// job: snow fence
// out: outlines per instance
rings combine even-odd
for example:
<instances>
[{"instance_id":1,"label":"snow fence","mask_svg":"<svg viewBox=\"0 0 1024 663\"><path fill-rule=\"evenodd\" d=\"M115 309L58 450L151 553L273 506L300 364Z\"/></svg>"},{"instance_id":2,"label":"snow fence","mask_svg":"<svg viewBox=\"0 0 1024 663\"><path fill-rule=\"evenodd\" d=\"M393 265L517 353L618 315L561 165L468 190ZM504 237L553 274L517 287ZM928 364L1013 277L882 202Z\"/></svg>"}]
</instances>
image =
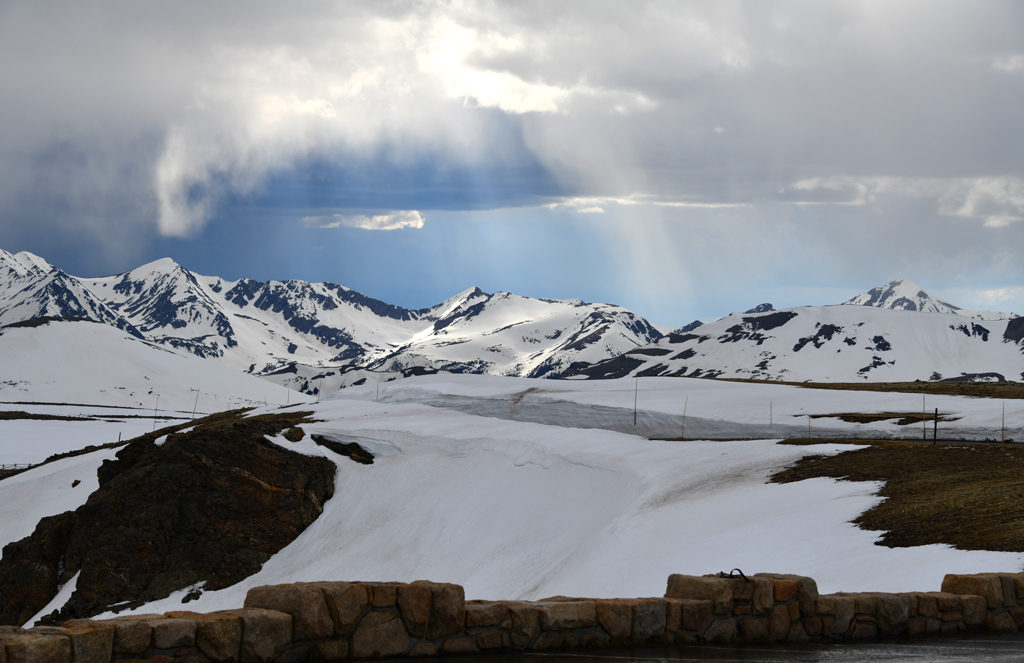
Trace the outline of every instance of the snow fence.
<instances>
[{"instance_id":1,"label":"snow fence","mask_svg":"<svg viewBox=\"0 0 1024 663\"><path fill-rule=\"evenodd\" d=\"M465 601L462 586L441 583L319 582L255 587L248 592L244 608L205 614L190 612L124 616L105 620L72 619L59 627L0 627L0 663L103 663L128 660L168 663L319 661L517 651L570 650L711 643L756 644L786 642L870 640L977 631L1011 632L1024 628L1024 574L946 575L940 592L819 594L814 579L777 573L740 577L670 575L664 598L590 599L559 597L538 601Z\"/></svg>"}]
</instances>

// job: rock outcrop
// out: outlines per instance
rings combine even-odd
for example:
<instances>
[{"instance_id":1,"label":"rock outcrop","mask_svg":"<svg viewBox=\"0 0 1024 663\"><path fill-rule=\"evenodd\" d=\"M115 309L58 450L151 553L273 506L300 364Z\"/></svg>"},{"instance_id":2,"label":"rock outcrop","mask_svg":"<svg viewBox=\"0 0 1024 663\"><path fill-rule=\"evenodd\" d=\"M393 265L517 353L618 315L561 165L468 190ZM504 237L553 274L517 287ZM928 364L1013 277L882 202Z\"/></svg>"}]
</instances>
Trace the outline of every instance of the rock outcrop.
<instances>
[{"instance_id":1,"label":"rock outcrop","mask_svg":"<svg viewBox=\"0 0 1024 663\"><path fill-rule=\"evenodd\" d=\"M195 428L183 433L160 431L131 441L111 460L99 467L99 487L78 510L43 519L31 536L5 546L0 566L0 624L22 624L47 605L61 586L78 574L76 589L56 620L96 614L115 606L134 606L188 587L194 592L224 588L256 572L269 557L289 543L322 513L324 502L333 495L335 467L328 459L305 456L269 442L266 437L303 422L303 412L247 418L237 413L200 420Z\"/></svg>"}]
</instances>

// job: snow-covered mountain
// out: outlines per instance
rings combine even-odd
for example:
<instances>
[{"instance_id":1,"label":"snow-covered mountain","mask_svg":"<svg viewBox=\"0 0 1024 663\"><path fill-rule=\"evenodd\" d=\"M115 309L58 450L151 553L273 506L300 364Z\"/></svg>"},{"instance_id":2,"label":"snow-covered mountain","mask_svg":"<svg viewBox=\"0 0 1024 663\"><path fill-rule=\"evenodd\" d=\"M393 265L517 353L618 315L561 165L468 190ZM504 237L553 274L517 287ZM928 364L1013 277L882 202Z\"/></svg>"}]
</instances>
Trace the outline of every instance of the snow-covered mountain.
<instances>
[{"instance_id":1,"label":"snow-covered mountain","mask_svg":"<svg viewBox=\"0 0 1024 663\"><path fill-rule=\"evenodd\" d=\"M644 319L621 307L570 300L535 299L502 292L489 294L473 287L435 306L416 310L394 306L333 283L312 283L296 280L262 282L244 278L236 281L195 274L167 257L111 277L81 278L70 276L30 253L0 253L0 325L44 316L84 318L109 324L148 341L210 359L296 389L320 392L365 380L440 370L536 377L560 374L572 364L594 363L656 340L662 335Z\"/></svg>"},{"instance_id":2,"label":"snow-covered mountain","mask_svg":"<svg viewBox=\"0 0 1024 663\"><path fill-rule=\"evenodd\" d=\"M567 376L598 378L657 375L668 376L718 377L798 381L1024 380L1024 318L1005 314L979 314L942 302L911 283L904 281L873 289L838 306L806 307L734 314L683 333L674 333L644 347L592 365L572 367Z\"/></svg>"},{"instance_id":3,"label":"snow-covered mountain","mask_svg":"<svg viewBox=\"0 0 1024 663\"><path fill-rule=\"evenodd\" d=\"M879 286L848 300L843 304L870 306L887 309L936 313L951 313L981 320L1002 320L1018 316L1013 314L990 311L969 311L936 298L925 291L912 281L906 280L896 280L883 286Z\"/></svg>"},{"instance_id":4,"label":"snow-covered mountain","mask_svg":"<svg viewBox=\"0 0 1024 663\"><path fill-rule=\"evenodd\" d=\"M37 319L0 328L0 356L2 360L0 375L0 402L27 402L81 403L133 408L160 408L164 410L211 412L264 403L283 404L309 400L309 396L294 393L216 362L206 361L127 334L110 326L90 321L59 319L55 320Z\"/></svg>"}]
</instances>

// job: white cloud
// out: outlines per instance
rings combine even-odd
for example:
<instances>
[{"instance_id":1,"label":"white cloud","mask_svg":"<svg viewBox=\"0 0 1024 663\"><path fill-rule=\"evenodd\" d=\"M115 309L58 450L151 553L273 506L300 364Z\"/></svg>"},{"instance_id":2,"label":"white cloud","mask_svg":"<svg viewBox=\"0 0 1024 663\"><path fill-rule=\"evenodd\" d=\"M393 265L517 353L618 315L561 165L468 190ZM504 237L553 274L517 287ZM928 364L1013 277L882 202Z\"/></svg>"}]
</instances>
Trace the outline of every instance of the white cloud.
<instances>
[{"instance_id":1,"label":"white cloud","mask_svg":"<svg viewBox=\"0 0 1024 663\"><path fill-rule=\"evenodd\" d=\"M407 228L423 228L425 219L418 210L401 210L372 215L357 215L336 213L328 215L302 217L302 223L308 227L325 229L338 228L343 226L368 230L386 231Z\"/></svg>"},{"instance_id":2,"label":"white cloud","mask_svg":"<svg viewBox=\"0 0 1024 663\"><path fill-rule=\"evenodd\" d=\"M1013 73L1024 70L1024 55L1016 53L995 58L991 62L992 69L1005 73Z\"/></svg>"},{"instance_id":3,"label":"white cloud","mask_svg":"<svg viewBox=\"0 0 1024 663\"><path fill-rule=\"evenodd\" d=\"M782 199L799 205L846 205L863 206L875 203L881 194L892 194L934 200L939 214L982 221L988 228L1001 228L1024 220L1024 178L1014 176L992 177L967 177L955 178L879 176L875 177L832 176L801 179L780 191Z\"/></svg>"},{"instance_id":4,"label":"white cloud","mask_svg":"<svg viewBox=\"0 0 1024 663\"><path fill-rule=\"evenodd\" d=\"M695 208L708 209L742 207L747 207L749 203L720 202L695 200L691 198L679 197L659 196L650 194L634 193L627 196L566 197L544 205L547 209L569 209L581 214L604 213L609 206L644 206L678 208Z\"/></svg>"}]
</instances>

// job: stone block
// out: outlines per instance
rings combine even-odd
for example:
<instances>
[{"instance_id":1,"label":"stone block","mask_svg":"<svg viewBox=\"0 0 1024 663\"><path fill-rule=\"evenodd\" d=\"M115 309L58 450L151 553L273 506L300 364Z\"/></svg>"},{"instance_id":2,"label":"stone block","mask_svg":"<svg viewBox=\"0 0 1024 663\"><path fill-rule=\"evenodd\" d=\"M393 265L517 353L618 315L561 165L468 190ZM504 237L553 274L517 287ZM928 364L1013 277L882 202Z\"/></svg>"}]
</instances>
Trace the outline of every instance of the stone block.
<instances>
[{"instance_id":1,"label":"stone block","mask_svg":"<svg viewBox=\"0 0 1024 663\"><path fill-rule=\"evenodd\" d=\"M803 620L804 629L809 637L816 638L820 637L824 631L822 619L821 617L811 617Z\"/></svg>"},{"instance_id":2,"label":"stone block","mask_svg":"<svg viewBox=\"0 0 1024 663\"><path fill-rule=\"evenodd\" d=\"M910 602L908 596L892 594L881 594L878 598L878 604L877 621L880 632L884 635L896 635L902 633L906 628L906 624L910 616Z\"/></svg>"},{"instance_id":3,"label":"stone block","mask_svg":"<svg viewBox=\"0 0 1024 663\"><path fill-rule=\"evenodd\" d=\"M779 578L773 580L774 601L780 603L787 603L797 598L798 592L798 588L796 580Z\"/></svg>"},{"instance_id":4,"label":"stone block","mask_svg":"<svg viewBox=\"0 0 1024 663\"><path fill-rule=\"evenodd\" d=\"M597 622L612 639L623 641L629 639L632 633L632 608L629 602L622 600L611 599L613 600L600 600L595 602Z\"/></svg>"},{"instance_id":5,"label":"stone block","mask_svg":"<svg viewBox=\"0 0 1024 663\"><path fill-rule=\"evenodd\" d=\"M701 634L707 627L712 617L713 611L713 602L709 600L685 600L682 604L682 619L681 628L685 631L693 631Z\"/></svg>"},{"instance_id":6,"label":"stone block","mask_svg":"<svg viewBox=\"0 0 1024 663\"><path fill-rule=\"evenodd\" d=\"M817 600L819 596L816 581L808 577L789 574L769 574L758 574L754 577L762 577L771 579L775 581L791 581L796 583L796 598L800 604L801 618L814 617L817 611ZM774 588L775 592L774 601L778 603L792 601L792 585L787 582L774 582ZM778 594L781 587L783 594Z\"/></svg>"},{"instance_id":7,"label":"stone block","mask_svg":"<svg viewBox=\"0 0 1024 663\"><path fill-rule=\"evenodd\" d=\"M458 635L446 639L442 644L441 651L447 654L462 654L475 653L479 650L475 640L472 636Z\"/></svg>"},{"instance_id":8,"label":"stone block","mask_svg":"<svg viewBox=\"0 0 1024 663\"><path fill-rule=\"evenodd\" d=\"M1024 627L1024 606L1016 606L1009 610L1010 614L1018 625L1018 627ZM966 613L965 615L965 622L966 620Z\"/></svg>"},{"instance_id":9,"label":"stone block","mask_svg":"<svg viewBox=\"0 0 1024 663\"><path fill-rule=\"evenodd\" d=\"M584 631L579 634L580 646L584 649L596 649L605 648L611 645L612 641L609 635L602 628L592 628Z\"/></svg>"},{"instance_id":10,"label":"stone block","mask_svg":"<svg viewBox=\"0 0 1024 663\"><path fill-rule=\"evenodd\" d=\"M509 632L510 638L510 646L516 649L527 649L540 634L540 604L531 602L509 602L508 605L511 617L512 625Z\"/></svg>"},{"instance_id":11,"label":"stone block","mask_svg":"<svg viewBox=\"0 0 1024 663\"><path fill-rule=\"evenodd\" d=\"M947 574L943 580L941 590L945 592L961 595L972 594L981 596L985 598L989 609L1003 607L1004 598L1002 582L997 574Z\"/></svg>"},{"instance_id":12,"label":"stone block","mask_svg":"<svg viewBox=\"0 0 1024 663\"><path fill-rule=\"evenodd\" d=\"M378 608L384 608L396 606L397 601L397 585L394 583L365 583L371 593L373 607Z\"/></svg>"},{"instance_id":13,"label":"stone block","mask_svg":"<svg viewBox=\"0 0 1024 663\"><path fill-rule=\"evenodd\" d=\"M149 648L152 636L152 629L148 621L131 619L127 617L109 620L114 626L115 630L113 646L114 654L125 655L136 655L141 654Z\"/></svg>"},{"instance_id":14,"label":"stone block","mask_svg":"<svg viewBox=\"0 0 1024 663\"><path fill-rule=\"evenodd\" d=\"M109 663L113 655L113 646L115 629L112 624L101 622L94 622L87 625L73 626L65 629L71 641L73 663Z\"/></svg>"},{"instance_id":15,"label":"stone block","mask_svg":"<svg viewBox=\"0 0 1024 663\"><path fill-rule=\"evenodd\" d=\"M847 596L835 596L834 603L834 622L831 631L831 635L844 635L849 629L855 616L856 604L855 600L851 597Z\"/></svg>"},{"instance_id":16,"label":"stone block","mask_svg":"<svg viewBox=\"0 0 1024 663\"><path fill-rule=\"evenodd\" d=\"M367 613L358 625L352 637L351 645L352 657L361 658L398 656L404 654L409 650L411 643L409 636L399 616L391 612L374 612Z\"/></svg>"},{"instance_id":17,"label":"stone block","mask_svg":"<svg viewBox=\"0 0 1024 663\"><path fill-rule=\"evenodd\" d=\"M429 639L435 639L445 637L459 632L463 629L465 621L465 597L463 587L458 584L417 581L411 584L429 587L431 594L431 603L429 625L425 637Z\"/></svg>"},{"instance_id":18,"label":"stone block","mask_svg":"<svg viewBox=\"0 0 1024 663\"><path fill-rule=\"evenodd\" d=\"M465 627L486 627L490 626L508 628L510 624L509 610L502 602L467 602L465 606Z\"/></svg>"},{"instance_id":19,"label":"stone block","mask_svg":"<svg viewBox=\"0 0 1024 663\"><path fill-rule=\"evenodd\" d=\"M316 643L314 649L317 659L321 661L335 661L345 659L349 657L349 640L345 638L333 638Z\"/></svg>"},{"instance_id":20,"label":"stone block","mask_svg":"<svg viewBox=\"0 0 1024 663\"><path fill-rule=\"evenodd\" d=\"M731 615L733 604L733 584L730 579L713 576L693 576L678 574L671 574L668 579L665 598L711 600L715 614Z\"/></svg>"},{"instance_id":21,"label":"stone block","mask_svg":"<svg viewBox=\"0 0 1024 663\"><path fill-rule=\"evenodd\" d=\"M475 640L477 648L481 650L494 650L501 649L504 643L504 639L501 632L496 630L475 634Z\"/></svg>"},{"instance_id":22,"label":"stone block","mask_svg":"<svg viewBox=\"0 0 1024 663\"><path fill-rule=\"evenodd\" d=\"M755 617L737 621L738 637L741 642L746 643L764 643L770 641L770 630L769 619L765 617Z\"/></svg>"},{"instance_id":23,"label":"stone block","mask_svg":"<svg viewBox=\"0 0 1024 663\"><path fill-rule=\"evenodd\" d=\"M741 603L735 604L732 612L733 616L747 616L752 615L753 611L752 605L749 603Z\"/></svg>"},{"instance_id":24,"label":"stone block","mask_svg":"<svg viewBox=\"0 0 1024 663\"><path fill-rule=\"evenodd\" d=\"M1016 623L1008 612L1004 611L994 612L989 610L986 620L986 628L991 631L996 632L1016 632L1018 628Z\"/></svg>"},{"instance_id":25,"label":"stone block","mask_svg":"<svg viewBox=\"0 0 1024 663\"><path fill-rule=\"evenodd\" d=\"M1015 591L1014 593L1017 598L1018 603L1024 604L1024 573L1009 574L1013 582Z\"/></svg>"},{"instance_id":26,"label":"stone block","mask_svg":"<svg viewBox=\"0 0 1024 663\"><path fill-rule=\"evenodd\" d=\"M597 625L595 601L565 601L567 602L540 603L541 628L546 631L553 630L560 630L589 627Z\"/></svg>"},{"instance_id":27,"label":"stone block","mask_svg":"<svg viewBox=\"0 0 1024 663\"><path fill-rule=\"evenodd\" d=\"M180 611L165 613L169 617L191 619L196 625L196 646L207 658L216 663L238 660L241 651L242 629L242 622L240 618L232 615L217 613L208 614Z\"/></svg>"},{"instance_id":28,"label":"stone block","mask_svg":"<svg viewBox=\"0 0 1024 663\"><path fill-rule=\"evenodd\" d=\"M7 663L71 663L72 651L70 638L65 635L26 632L4 636L6 645L6 657Z\"/></svg>"},{"instance_id":29,"label":"stone block","mask_svg":"<svg viewBox=\"0 0 1024 663\"><path fill-rule=\"evenodd\" d=\"M753 585L752 604L754 615L767 615L771 610L774 604L774 583L771 579L762 577L755 576L750 579Z\"/></svg>"},{"instance_id":30,"label":"stone block","mask_svg":"<svg viewBox=\"0 0 1024 663\"><path fill-rule=\"evenodd\" d=\"M704 632L703 637L704 641L719 644L725 644L734 642L737 638L738 634L736 620L730 617L715 617Z\"/></svg>"},{"instance_id":31,"label":"stone block","mask_svg":"<svg viewBox=\"0 0 1024 663\"><path fill-rule=\"evenodd\" d=\"M938 601L935 595L928 593L919 593L917 597L917 615L928 618L937 618L939 615Z\"/></svg>"},{"instance_id":32,"label":"stone block","mask_svg":"<svg viewBox=\"0 0 1024 663\"><path fill-rule=\"evenodd\" d=\"M788 634L791 621L789 609L785 604L776 604L773 608L768 619L770 637L772 641L784 641Z\"/></svg>"},{"instance_id":33,"label":"stone block","mask_svg":"<svg viewBox=\"0 0 1024 663\"><path fill-rule=\"evenodd\" d=\"M962 610L962 601L960 596L944 592L935 594L938 608L941 613L950 612L954 611L958 612Z\"/></svg>"},{"instance_id":34,"label":"stone block","mask_svg":"<svg viewBox=\"0 0 1024 663\"><path fill-rule=\"evenodd\" d=\"M577 633L573 631L542 631L529 649L539 651L564 650L575 649L579 647L579 637Z\"/></svg>"},{"instance_id":35,"label":"stone block","mask_svg":"<svg viewBox=\"0 0 1024 663\"><path fill-rule=\"evenodd\" d=\"M682 611L683 599L665 599L666 605L666 633L674 633L681 630L682 616Z\"/></svg>"},{"instance_id":36,"label":"stone block","mask_svg":"<svg viewBox=\"0 0 1024 663\"><path fill-rule=\"evenodd\" d=\"M324 595L333 626L334 636L347 636L351 635L363 614L371 607L371 594L370 589L360 584L343 582L322 583L320 587Z\"/></svg>"},{"instance_id":37,"label":"stone block","mask_svg":"<svg viewBox=\"0 0 1024 663\"><path fill-rule=\"evenodd\" d=\"M920 616L912 616L907 622L906 635L910 638L924 636L927 632L927 618Z\"/></svg>"},{"instance_id":38,"label":"stone block","mask_svg":"<svg viewBox=\"0 0 1024 663\"><path fill-rule=\"evenodd\" d=\"M823 595L818 598L816 605L816 610L818 615L835 615L835 595Z\"/></svg>"},{"instance_id":39,"label":"stone block","mask_svg":"<svg viewBox=\"0 0 1024 663\"><path fill-rule=\"evenodd\" d=\"M855 612L859 615L865 615L873 617L877 615L878 609L879 595L875 593L859 593L851 595L855 603Z\"/></svg>"},{"instance_id":40,"label":"stone block","mask_svg":"<svg viewBox=\"0 0 1024 663\"><path fill-rule=\"evenodd\" d=\"M638 599L633 603L632 636L633 641L639 643L649 642L663 637L666 631L667 619L667 612L665 599L657 598Z\"/></svg>"},{"instance_id":41,"label":"stone block","mask_svg":"<svg viewBox=\"0 0 1024 663\"><path fill-rule=\"evenodd\" d=\"M965 625L970 626L976 626L985 623L988 612L986 602L984 598L976 595L964 595L959 598L963 608L962 612Z\"/></svg>"},{"instance_id":42,"label":"stone block","mask_svg":"<svg viewBox=\"0 0 1024 663\"><path fill-rule=\"evenodd\" d=\"M158 649L174 649L193 646L195 642L196 630L196 623L190 619L172 618L156 620L149 623L153 630L152 646Z\"/></svg>"},{"instance_id":43,"label":"stone block","mask_svg":"<svg viewBox=\"0 0 1024 663\"><path fill-rule=\"evenodd\" d=\"M848 638L855 640L874 639L878 637L878 631L877 624L874 618L866 616L857 616L851 626L848 632Z\"/></svg>"},{"instance_id":44,"label":"stone block","mask_svg":"<svg viewBox=\"0 0 1024 663\"><path fill-rule=\"evenodd\" d=\"M1017 605L1017 596L1015 588L1014 575L1012 574L999 574L999 578L1003 595L1003 603L1004 607L1013 607Z\"/></svg>"},{"instance_id":45,"label":"stone block","mask_svg":"<svg viewBox=\"0 0 1024 663\"><path fill-rule=\"evenodd\" d=\"M943 623L940 619L932 618L926 618L926 633L931 634L940 633Z\"/></svg>"},{"instance_id":46,"label":"stone block","mask_svg":"<svg viewBox=\"0 0 1024 663\"><path fill-rule=\"evenodd\" d=\"M260 608L286 613L292 615L293 638L296 642L330 637L334 632L334 625L329 613L324 594L316 583L296 583L278 585L260 586L249 589L244 602L244 608Z\"/></svg>"},{"instance_id":47,"label":"stone block","mask_svg":"<svg viewBox=\"0 0 1024 663\"><path fill-rule=\"evenodd\" d=\"M420 584L411 584L398 586L396 598L401 615L409 634L415 637L424 637L429 622L432 594L430 587Z\"/></svg>"},{"instance_id":48,"label":"stone block","mask_svg":"<svg viewBox=\"0 0 1024 663\"><path fill-rule=\"evenodd\" d=\"M802 621L794 621L791 625L788 633L786 639L787 642L803 643L808 641L809 638L803 625Z\"/></svg>"},{"instance_id":49,"label":"stone block","mask_svg":"<svg viewBox=\"0 0 1024 663\"><path fill-rule=\"evenodd\" d=\"M795 602L786 605L789 611L790 619L793 622L800 620L800 612L801 614L799 603Z\"/></svg>"},{"instance_id":50,"label":"stone block","mask_svg":"<svg viewBox=\"0 0 1024 663\"><path fill-rule=\"evenodd\" d=\"M214 613L237 617L241 620L242 632L240 650L240 663L260 663L271 660L291 645L293 630L291 614L273 610L257 608L244 608Z\"/></svg>"},{"instance_id":51,"label":"stone block","mask_svg":"<svg viewBox=\"0 0 1024 663\"><path fill-rule=\"evenodd\" d=\"M411 657L432 657L440 654L440 650L436 644L428 641L421 641L416 643L406 656Z\"/></svg>"}]
</instances>

